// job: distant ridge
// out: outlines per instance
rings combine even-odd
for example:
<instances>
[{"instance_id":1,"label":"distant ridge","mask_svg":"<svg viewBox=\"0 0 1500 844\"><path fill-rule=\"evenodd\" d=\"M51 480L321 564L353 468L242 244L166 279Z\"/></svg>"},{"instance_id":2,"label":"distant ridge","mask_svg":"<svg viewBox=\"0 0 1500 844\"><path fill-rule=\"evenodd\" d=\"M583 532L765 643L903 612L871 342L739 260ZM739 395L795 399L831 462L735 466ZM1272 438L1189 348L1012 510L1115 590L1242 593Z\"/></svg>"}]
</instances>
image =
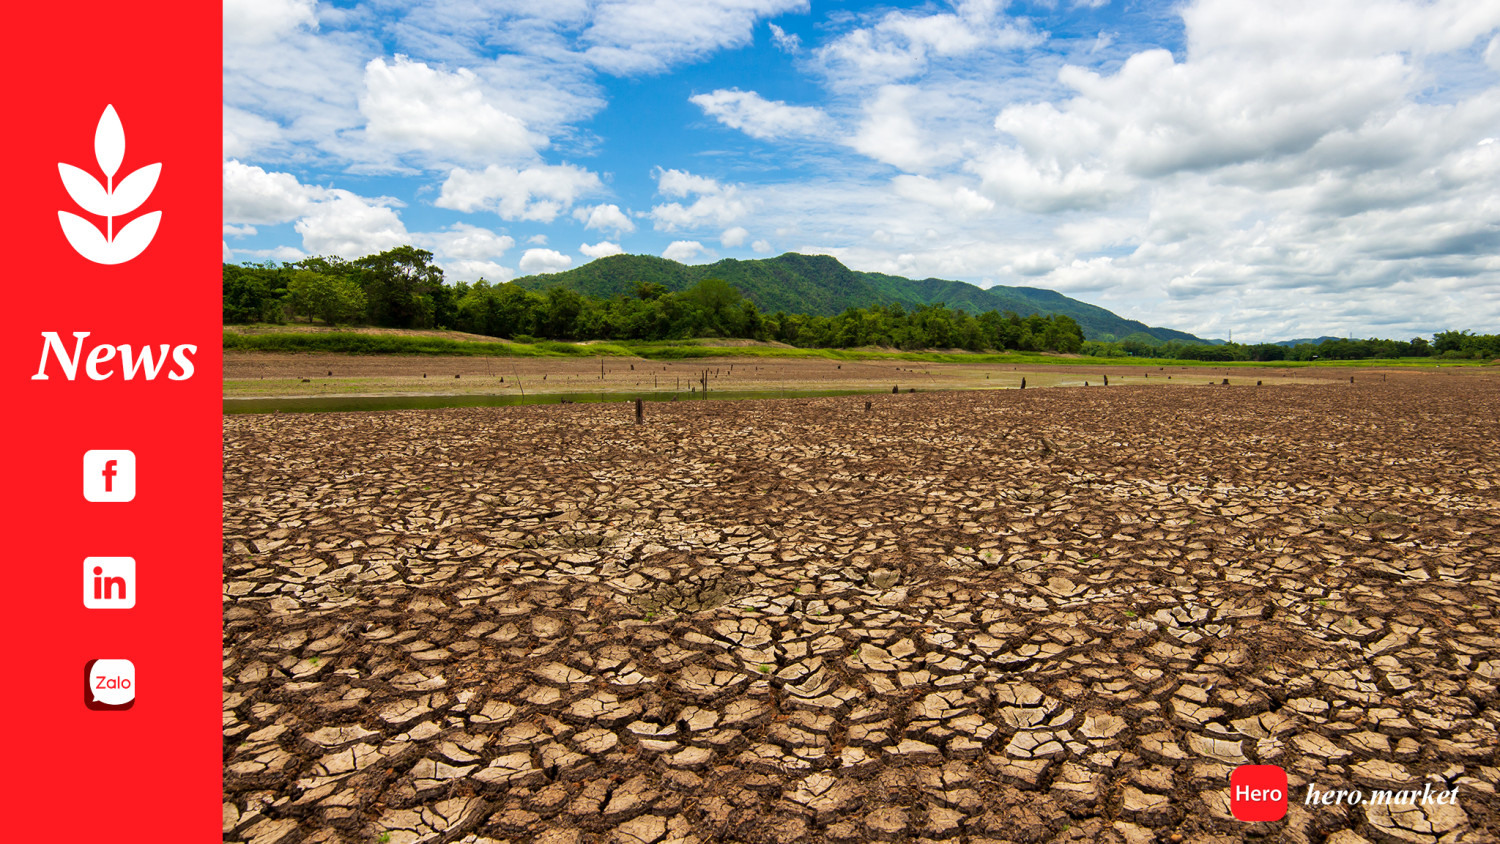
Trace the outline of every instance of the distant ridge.
<instances>
[{"instance_id":1,"label":"distant ridge","mask_svg":"<svg viewBox=\"0 0 1500 844\"><path fill-rule=\"evenodd\" d=\"M524 288L541 291L559 286L597 297L634 294L637 282L657 283L673 291L685 290L704 278L715 277L732 284L766 313L782 312L834 316L848 309L899 303L907 307L944 303L947 307L977 313L990 310L1013 311L1021 316L1061 314L1077 320L1089 340L1112 334L1117 341L1141 333L1159 341L1210 342L1185 332L1149 326L1141 322L1125 319L1107 310L1046 289L1002 286L983 288L963 282L931 278L915 280L885 274L850 270L833 256L786 253L775 258L746 260L728 259L705 265L687 265L655 256L622 254L604 257L565 272L520 277L514 281Z\"/></svg>"},{"instance_id":2,"label":"distant ridge","mask_svg":"<svg viewBox=\"0 0 1500 844\"><path fill-rule=\"evenodd\" d=\"M1299 345L1310 344L1314 345L1331 340L1342 340L1346 338L1329 336L1325 335L1317 338L1307 338L1277 341L1272 344L1287 347L1293 347Z\"/></svg>"}]
</instances>

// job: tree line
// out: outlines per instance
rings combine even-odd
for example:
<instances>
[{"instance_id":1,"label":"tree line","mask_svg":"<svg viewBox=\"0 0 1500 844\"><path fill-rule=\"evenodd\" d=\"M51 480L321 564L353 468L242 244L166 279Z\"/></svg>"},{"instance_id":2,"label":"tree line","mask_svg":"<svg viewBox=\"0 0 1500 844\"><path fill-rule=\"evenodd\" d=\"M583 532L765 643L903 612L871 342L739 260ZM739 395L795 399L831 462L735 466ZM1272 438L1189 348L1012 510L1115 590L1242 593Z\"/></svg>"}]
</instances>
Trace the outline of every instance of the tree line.
<instances>
[{"instance_id":1,"label":"tree line","mask_svg":"<svg viewBox=\"0 0 1500 844\"><path fill-rule=\"evenodd\" d=\"M1500 334L1473 334L1469 330L1437 332L1431 340L1419 336L1407 341L1374 338L1364 339L1327 338L1319 341L1288 345L1272 343L1245 344L1227 343L1210 345L1157 341L1153 338L1134 335L1122 341L1102 340L1088 341L1083 346L1083 354L1104 357L1137 356L1206 361L1307 362L1322 360L1350 360L1416 358L1427 357L1452 360L1491 360L1500 358Z\"/></svg>"},{"instance_id":2,"label":"tree line","mask_svg":"<svg viewBox=\"0 0 1500 844\"><path fill-rule=\"evenodd\" d=\"M835 317L762 311L728 282L712 277L676 293L656 282L639 282L629 296L593 297L563 287L534 292L513 283L465 282L447 285L430 252L407 246L350 261L327 256L291 262L223 266L223 317L226 324L299 321L406 328L444 328L516 340L676 340L710 337L777 341L800 347L827 348L882 346L906 349L943 348L1077 352L1085 345L1081 327L1069 316L1021 315L991 311L975 315L940 304L908 308L898 304L849 309Z\"/></svg>"},{"instance_id":3,"label":"tree line","mask_svg":"<svg viewBox=\"0 0 1500 844\"><path fill-rule=\"evenodd\" d=\"M712 277L676 293L656 282L638 281L632 293L604 299L557 287L540 293L512 283L466 282L447 284L430 251L404 246L353 260L324 256L288 263L223 265L223 317L225 324L305 322L408 328L444 328L516 340L676 340L710 337L775 341L808 348L893 347L903 349L957 348L973 351L1003 350L1048 351L1107 357L1145 357L1211 361L1299 361L1421 357L1488 360L1500 358L1500 335L1452 331L1437 332L1431 340L1331 339L1297 345L1163 342L1145 333L1085 341L1079 323L1067 316L988 311L976 315L940 304L910 307L894 304L849 309L834 317L763 311L727 282Z\"/></svg>"}]
</instances>

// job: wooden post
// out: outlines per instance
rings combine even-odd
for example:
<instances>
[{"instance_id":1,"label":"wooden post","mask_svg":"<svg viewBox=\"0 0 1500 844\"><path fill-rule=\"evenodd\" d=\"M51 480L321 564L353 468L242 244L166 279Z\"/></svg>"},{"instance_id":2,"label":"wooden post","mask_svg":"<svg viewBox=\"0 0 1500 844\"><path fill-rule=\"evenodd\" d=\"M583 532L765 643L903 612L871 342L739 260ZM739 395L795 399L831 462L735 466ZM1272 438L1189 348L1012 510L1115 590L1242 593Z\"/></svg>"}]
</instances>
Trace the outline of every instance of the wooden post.
<instances>
[{"instance_id":1,"label":"wooden post","mask_svg":"<svg viewBox=\"0 0 1500 844\"><path fill-rule=\"evenodd\" d=\"M1022 377L1020 385L1020 389L1024 390L1026 387L1026 377Z\"/></svg>"},{"instance_id":2,"label":"wooden post","mask_svg":"<svg viewBox=\"0 0 1500 844\"><path fill-rule=\"evenodd\" d=\"M643 403L641 399L637 398L635 401L635 423L639 425L643 423Z\"/></svg>"},{"instance_id":3,"label":"wooden post","mask_svg":"<svg viewBox=\"0 0 1500 844\"><path fill-rule=\"evenodd\" d=\"M1103 374L1103 385L1107 387L1109 384L1108 377L1106 373L1104 376Z\"/></svg>"}]
</instances>

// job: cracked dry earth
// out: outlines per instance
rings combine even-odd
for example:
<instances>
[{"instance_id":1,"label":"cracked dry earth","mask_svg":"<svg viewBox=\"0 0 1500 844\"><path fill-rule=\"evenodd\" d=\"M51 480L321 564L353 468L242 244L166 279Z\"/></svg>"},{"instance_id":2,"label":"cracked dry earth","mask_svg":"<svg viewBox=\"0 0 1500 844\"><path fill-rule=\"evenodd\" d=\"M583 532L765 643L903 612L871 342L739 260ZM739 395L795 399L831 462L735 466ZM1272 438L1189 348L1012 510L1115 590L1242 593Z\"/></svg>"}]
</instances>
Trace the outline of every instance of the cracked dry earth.
<instances>
[{"instance_id":1,"label":"cracked dry earth","mask_svg":"<svg viewBox=\"0 0 1500 844\"><path fill-rule=\"evenodd\" d=\"M642 427L621 404L348 414L232 416L225 421L224 840L258 844L322 842L1102 842L1497 842L1500 714L1500 378L1396 374L1383 383L1277 387L1111 388L881 396L804 400L652 404ZM1244 762L1279 764L1290 773L1292 804L1283 822L1250 825L1230 818L1227 774ZM1321 789L1458 788L1458 806L1302 806L1307 782Z\"/></svg>"}]
</instances>

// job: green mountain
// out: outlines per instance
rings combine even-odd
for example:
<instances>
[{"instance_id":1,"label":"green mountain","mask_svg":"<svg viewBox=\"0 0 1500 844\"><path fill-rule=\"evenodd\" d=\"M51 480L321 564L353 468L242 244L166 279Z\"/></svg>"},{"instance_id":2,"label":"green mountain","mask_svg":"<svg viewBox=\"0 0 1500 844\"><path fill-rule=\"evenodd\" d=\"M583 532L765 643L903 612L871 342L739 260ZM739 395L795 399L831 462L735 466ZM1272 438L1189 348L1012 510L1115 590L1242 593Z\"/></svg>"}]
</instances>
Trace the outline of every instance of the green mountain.
<instances>
[{"instance_id":1,"label":"green mountain","mask_svg":"<svg viewBox=\"0 0 1500 844\"><path fill-rule=\"evenodd\" d=\"M599 298L633 294L638 282L658 283L673 291L685 290L704 278L715 277L731 283L767 314L778 311L833 316L849 308L900 303L908 307L942 303L951 308L976 313L991 310L1012 311L1022 316L1064 314L1078 321L1089 340L1110 334L1119 339L1142 333L1161 341L1210 342L1184 332L1154 327L1121 317L1105 309L1045 289L1001 286L982 288L963 282L931 278L919 280L849 269L832 256L788 253L774 258L747 260L727 259L711 264L687 265L655 256L621 254L601 258L569 271L516 278L515 283L532 291L564 287Z\"/></svg>"}]
</instances>

